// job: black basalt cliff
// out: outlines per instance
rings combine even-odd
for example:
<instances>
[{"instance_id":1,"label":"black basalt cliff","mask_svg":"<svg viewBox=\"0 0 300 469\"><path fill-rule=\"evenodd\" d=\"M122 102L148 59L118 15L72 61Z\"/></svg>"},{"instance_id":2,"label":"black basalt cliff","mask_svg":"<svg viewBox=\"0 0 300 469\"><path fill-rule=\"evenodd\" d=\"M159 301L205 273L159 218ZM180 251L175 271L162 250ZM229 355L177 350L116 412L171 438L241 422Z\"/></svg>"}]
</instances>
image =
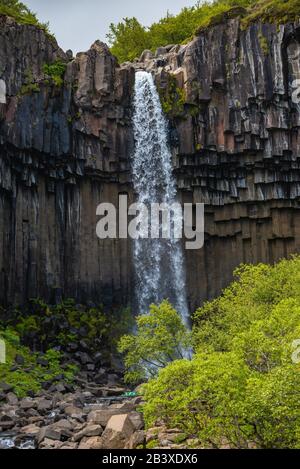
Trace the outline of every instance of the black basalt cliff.
<instances>
[{"instance_id":1,"label":"black basalt cliff","mask_svg":"<svg viewBox=\"0 0 300 469\"><path fill-rule=\"evenodd\" d=\"M132 261L130 240L99 240L96 235L96 206L103 201L117 204L119 193L128 194L131 201L135 200L131 183L130 160L134 143L131 122L131 104L135 69L142 68L153 72L165 109L169 112L174 167L180 196L184 202L205 202L205 243L202 250L186 252L188 294L191 308L216 295L230 282L234 268L242 262L273 262L300 250L300 131L300 109L297 92L300 82L300 23L279 26L255 24L242 31L237 18L210 28L186 45L160 48L155 55L146 51L138 61L120 66L104 44L96 41L89 51L72 56L63 52L44 32L33 26L19 25L9 18L0 17L0 83L6 97L0 105L0 304L24 303L28 298L41 297L50 302L56 294L75 298L81 302L96 301L107 304L129 304L134 294ZM62 85L58 85L44 74L44 65L57 62L67 63Z\"/></svg>"}]
</instances>

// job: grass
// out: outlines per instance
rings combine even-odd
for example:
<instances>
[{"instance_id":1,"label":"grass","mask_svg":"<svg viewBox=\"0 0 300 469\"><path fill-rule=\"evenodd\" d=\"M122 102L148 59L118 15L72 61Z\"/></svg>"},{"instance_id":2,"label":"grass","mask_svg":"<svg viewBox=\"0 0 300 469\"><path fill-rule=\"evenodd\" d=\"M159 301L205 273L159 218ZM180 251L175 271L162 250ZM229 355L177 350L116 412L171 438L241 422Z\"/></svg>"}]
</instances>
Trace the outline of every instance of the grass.
<instances>
[{"instance_id":1,"label":"grass","mask_svg":"<svg viewBox=\"0 0 300 469\"><path fill-rule=\"evenodd\" d=\"M48 23L43 23L39 21L35 13L32 12L26 5L22 3L17 0L0 0L0 15L3 15L11 17L15 19L17 23L22 24L32 25L36 26L45 32L50 38L55 38L50 32Z\"/></svg>"}]
</instances>

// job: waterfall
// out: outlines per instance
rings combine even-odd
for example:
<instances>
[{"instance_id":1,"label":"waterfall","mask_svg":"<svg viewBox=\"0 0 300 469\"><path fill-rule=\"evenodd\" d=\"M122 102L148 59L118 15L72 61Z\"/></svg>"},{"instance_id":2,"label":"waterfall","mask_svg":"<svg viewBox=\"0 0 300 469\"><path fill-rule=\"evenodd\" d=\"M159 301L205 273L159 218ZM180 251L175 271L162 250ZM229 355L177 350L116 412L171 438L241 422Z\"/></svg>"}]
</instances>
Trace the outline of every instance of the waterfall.
<instances>
[{"instance_id":1,"label":"waterfall","mask_svg":"<svg viewBox=\"0 0 300 469\"><path fill-rule=\"evenodd\" d=\"M175 178L172 171L172 157L168 142L168 125L163 113L158 93L151 74L143 71L137 71L135 78L135 89L133 107L133 123L135 143L135 149L132 160L133 183L135 192L137 196L137 203L143 203L148 207L153 203L166 203L168 207L177 202L177 195ZM133 241L133 257L136 280L136 299L139 313L145 313L151 303L158 303L167 297L181 315L184 322L188 325L189 319L186 290L186 279L182 241L172 235L169 239L157 238L159 239L144 239L138 238Z\"/></svg>"}]
</instances>

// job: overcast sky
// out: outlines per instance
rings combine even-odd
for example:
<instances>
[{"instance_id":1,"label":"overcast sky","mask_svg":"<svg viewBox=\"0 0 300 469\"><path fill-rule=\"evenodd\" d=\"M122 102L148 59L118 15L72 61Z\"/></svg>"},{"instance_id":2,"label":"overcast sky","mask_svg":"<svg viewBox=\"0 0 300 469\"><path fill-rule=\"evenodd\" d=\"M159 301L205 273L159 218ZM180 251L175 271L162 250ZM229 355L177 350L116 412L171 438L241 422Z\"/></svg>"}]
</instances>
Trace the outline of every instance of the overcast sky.
<instances>
[{"instance_id":1,"label":"overcast sky","mask_svg":"<svg viewBox=\"0 0 300 469\"><path fill-rule=\"evenodd\" d=\"M55 35L59 44L64 50L71 49L74 53L87 50L96 39L106 41L106 35L108 31L110 23L115 23L121 21L123 17L130 17L135 16L143 24L147 26L164 16L168 10L172 13L177 13L185 6L191 6L195 4L197 0L24 0L24 3L32 10L37 13L39 19L44 22L49 21L51 30Z\"/></svg>"}]
</instances>

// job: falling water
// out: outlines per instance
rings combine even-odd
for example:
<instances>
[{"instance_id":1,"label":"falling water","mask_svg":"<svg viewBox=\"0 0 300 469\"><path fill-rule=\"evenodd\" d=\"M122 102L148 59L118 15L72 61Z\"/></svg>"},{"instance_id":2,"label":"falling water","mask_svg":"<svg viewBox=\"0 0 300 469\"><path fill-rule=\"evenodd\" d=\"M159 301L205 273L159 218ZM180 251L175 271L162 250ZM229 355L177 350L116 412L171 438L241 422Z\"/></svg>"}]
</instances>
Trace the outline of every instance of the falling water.
<instances>
[{"instance_id":1,"label":"falling water","mask_svg":"<svg viewBox=\"0 0 300 469\"><path fill-rule=\"evenodd\" d=\"M145 204L148 208L152 203L163 203L169 206L176 202L176 185L172 170L172 157L167 140L167 123L163 113L158 93L151 74L141 71L136 73L135 82L134 109L133 121L135 142L135 150L132 163L134 189L137 195L137 202ZM134 239L133 253L136 278L136 297L140 314L146 312L151 303L159 303L163 298L168 298L180 313L185 323L188 324L188 312L186 292L186 285L183 250L181 240L171 235L171 239Z\"/></svg>"}]
</instances>

